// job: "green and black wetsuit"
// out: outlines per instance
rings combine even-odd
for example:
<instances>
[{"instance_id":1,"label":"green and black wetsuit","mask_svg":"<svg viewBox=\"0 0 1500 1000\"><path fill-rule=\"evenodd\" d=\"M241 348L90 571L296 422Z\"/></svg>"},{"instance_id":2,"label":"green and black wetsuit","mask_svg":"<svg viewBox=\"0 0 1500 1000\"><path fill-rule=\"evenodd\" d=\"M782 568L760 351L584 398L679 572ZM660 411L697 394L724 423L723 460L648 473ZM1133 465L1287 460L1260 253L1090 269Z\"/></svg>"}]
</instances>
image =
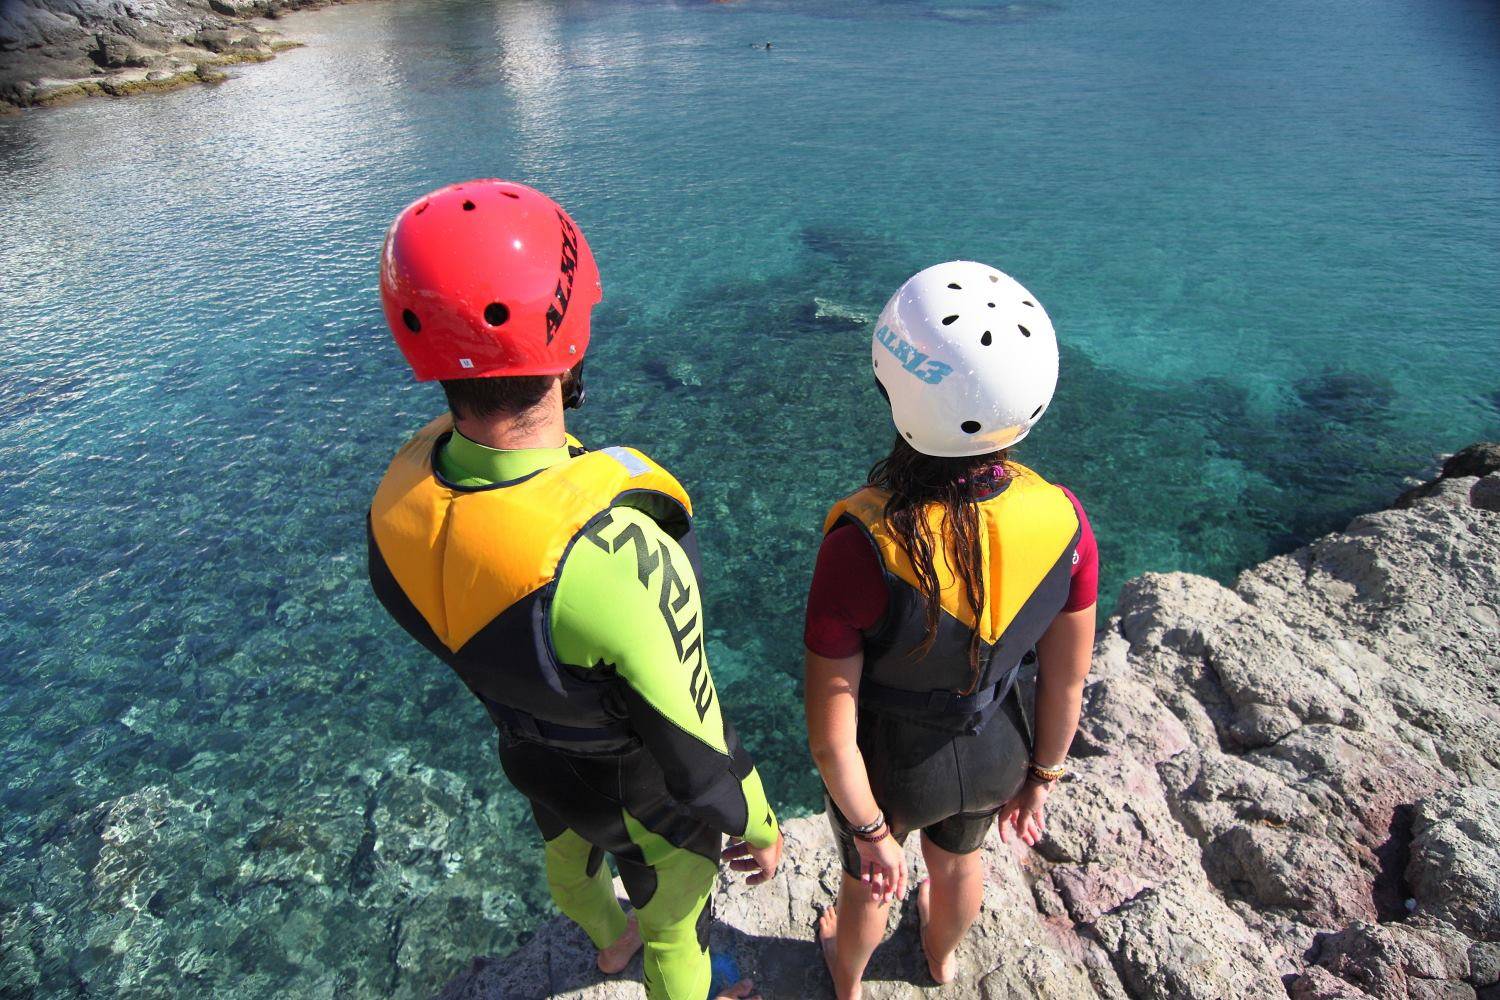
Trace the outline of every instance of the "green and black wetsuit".
<instances>
[{"instance_id":1,"label":"green and black wetsuit","mask_svg":"<svg viewBox=\"0 0 1500 1000\"><path fill-rule=\"evenodd\" d=\"M554 900L602 948L624 932L626 918L614 895L602 854L613 854L641 926L648 996L701 999L712 976L706 945L710 898L723 834L768 847L779 834L758 775L721 710L708 668L688 499L674 479L639 453L625 448L588 453L577 447L498 452L464 439L445 418L428 426L399 453L375 498L370 521L370 573L377 594L399 623L458 672L500 728L500 758L508 778L529 800L546 844L546 866Z\"/></svg>"}]
</instances>

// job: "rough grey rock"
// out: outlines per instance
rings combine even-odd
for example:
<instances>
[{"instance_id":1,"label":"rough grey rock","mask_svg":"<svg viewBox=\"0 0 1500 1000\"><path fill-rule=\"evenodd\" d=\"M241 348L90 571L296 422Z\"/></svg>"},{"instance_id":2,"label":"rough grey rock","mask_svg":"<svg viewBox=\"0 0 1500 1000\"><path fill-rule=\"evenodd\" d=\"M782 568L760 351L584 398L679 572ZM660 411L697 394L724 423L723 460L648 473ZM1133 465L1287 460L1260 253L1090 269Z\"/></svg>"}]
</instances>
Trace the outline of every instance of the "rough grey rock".
<instances>
[{"instance_id":1,"label":"rough grey rock","mask_svg":"<svg viewBox=\"0 0 1500 1000\"><path fill-rule=\"evenodd\" d=\"M90 54L97 64L106 69L120 69L130 67L144 67L149 65L152 55L150 50L136 41L122 34L110 32L97 35L96 47Z\"/></svg>"},{"instance_id":2,"label":"rough grey rock","mask_svg":"<svg viewBox=\"0 0 1500 1000\"><path fill-rule=\"evenodd\" d=\"M1470 502L1474 507L1491 511L1500 511L1500 473L1492 473L1475 482L1470 491Z\"/></svg>"},{"instance_id":3,"label":"rough grey rock","mask_svg":"<svg viewBox=\"0 0 1500 1000\"><path fill-rule=\"evenodd\" d=\"M1034 851L989 842L985 913L961 950L962 977L938 990L925 977L910 903L892 915L891 935L872 960L867 995L983 997L1283 997L1317 1000L1496 997L1500 990L1500 517L1482 500L1493 495L1495 445L1455 455L1432 490L1243 573L1233 588L1186 574L1149 574L1131 582L1098 642L1073 761L1076 772L1051 799L1047 834ZM825 822L815 817L788 821L784 874L760 890L721 878L712 946L734 958L769 998L831 995L811 931L817 908L833 901L838 867ZM444 990L443 998L640 997L639 966L606 983L593 970L591 949L581 933L559 918L507 959L479 959Z\"/></svg>"},{"instance_id":4,"label":"rough grey rock","mask_svg":"<svg viewBox=\"0 0 1500 1000\"><path fill-rule=\"evenodd\" d=\"M1500 809L1500 789L1473 786L1426 798L1417 804L1410 864L1406 876L1412 887L1418 913L1458 927L1486 941L1500 941L1500 843L1495 837Z\"/></svg>"},{"instance_id":5,"label":"rough grey rock","mask_svg":"<svg viewBox=\"0 0 1500 1000\"><path fill-rule=\"evenodd\" d=\"M265 26L250 20L341 0L48 0L8 0L0 5L0 112L92 95L116 96L223 78L214 67L231 63L271 59L276 50L293 45Z\"/></svg>"},{"instance_id":6,"label":"rough grey rock","mask_svg":"<svg viewBox=\"0 0 1500 1000\"><path fill-rule=\"evenodd\" d=\"M1488 477L1500 470L1500 443L1487 442L1473 444L1450 456L1445 460L1437 477L1406 491L1397 498L1393 505L1396 509L1404 509L1411 506L1418 500L1429 497L1438 490L1443 480ZM1496 509L1492 506L1484 509Z\"/></svg>"}]
</instances>

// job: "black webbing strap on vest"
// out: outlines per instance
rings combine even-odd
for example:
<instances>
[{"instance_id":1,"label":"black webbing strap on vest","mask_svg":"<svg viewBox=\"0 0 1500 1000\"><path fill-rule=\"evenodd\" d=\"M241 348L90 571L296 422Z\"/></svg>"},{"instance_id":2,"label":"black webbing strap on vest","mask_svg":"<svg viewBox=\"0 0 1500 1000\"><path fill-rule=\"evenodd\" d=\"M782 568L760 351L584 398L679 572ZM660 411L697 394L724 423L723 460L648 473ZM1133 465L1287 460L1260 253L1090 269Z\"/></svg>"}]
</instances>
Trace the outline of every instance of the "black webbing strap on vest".
<instances>
[{"instance_id":1,"label":"black webbing strap on vest","mask_svg":"<svg viewBox=\"0 0 1500 1000\"><path fill-rule=\"evenodd\" d=\"M948 690L915 691L890 687L868 680L860 680L859 699L861 703L877 709L886 708L942 715L969 715L981 712L1002 699L1010 690L1013 675L998 683L967 695Z\"/></svg>"},{"instance_id":2,"label":"black webbing strap on vest","mask_svg":"<svg viewBox=\"0 0 1500 1000\"><path fill-rule=\"evenodd\" d=\"M555 742L596 742L622 739L633 734L630 726L623 721L600 727L574 727L539 719L530 714L495 701L476 691L476 695L495 718L522 736Z\"/></svg>"},{"instance_id":3,"label":"black webbing strap on vest","mask_svg":"<svg viewBox=\"0 0 1500 1000\"><path fill-rule=\"evenodd\" d=\"M860 680L859 702L876 709L885 708L941 715L970 715L982 712L1007 697L1020 674L1019 664L994 685L966 695L946 689L919 691L891 687L866 679ZM1022 659L1021 664L1035 662L1035 651L1028 651Z\"/></svg>"}]
</instances>

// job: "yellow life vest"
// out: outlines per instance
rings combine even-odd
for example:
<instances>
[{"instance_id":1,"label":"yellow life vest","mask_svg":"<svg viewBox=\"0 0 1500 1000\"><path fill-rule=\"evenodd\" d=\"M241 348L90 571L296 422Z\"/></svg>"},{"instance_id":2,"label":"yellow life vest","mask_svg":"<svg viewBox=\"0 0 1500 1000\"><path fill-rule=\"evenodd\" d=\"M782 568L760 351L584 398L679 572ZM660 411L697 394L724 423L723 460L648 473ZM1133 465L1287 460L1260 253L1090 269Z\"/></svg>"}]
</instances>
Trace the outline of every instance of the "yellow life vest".
<instances>
[{"instance_id":1,"label":"yellow life vest","mask_svg":"<svg viewBox=\"0 0 1500 1000\"><path fill-rule=\"evenodd\" d=\"M1066 603L1080 528L1077 512L1066 493L1019 463L1006 463L1010 476L999 493L979 501L980 574L985 583L985 603L976 615L954 573L947 545L933 551L942 611L935 641L926 657L918 655L925 636L925 604L910 557L886 524L884 513L889 494L868 486L835 503L825 522L825 532L846 521L859 525L870 538L885 571L891 598L884 618L865 635L865 661L861 683L861 702L865 707L932 719L937 717L970 731L980 723L977 717L1009 692L1021 662ZM925 512L935 538L944 538L942 508L934 503ZM977 631L979 640L978 672L969 665L970 639Z\"/></svg>"},{"instance_id":2,"label":"yellow life vest","mask_svg":"<svg viewBox=\"0 0 1500 1000\"><path fill-rule=\"evenodd\" d=\"M550 642L550 603L558 570L569 548L594 520L616 505L642 509L678 541L691 534L691 501L672 475L634 448L609 448L589 453L570 435L571 458L518 480L469 489L444 480L437 468L438 451L454 429L451 415L429 423L398 451L377 490L369 515L370 578L377 596L400 625L453 668L497 720L547 742L588 742L619 734L621 714L611 694L612 682L560 665Z\"/></svg>"}]
</instances>

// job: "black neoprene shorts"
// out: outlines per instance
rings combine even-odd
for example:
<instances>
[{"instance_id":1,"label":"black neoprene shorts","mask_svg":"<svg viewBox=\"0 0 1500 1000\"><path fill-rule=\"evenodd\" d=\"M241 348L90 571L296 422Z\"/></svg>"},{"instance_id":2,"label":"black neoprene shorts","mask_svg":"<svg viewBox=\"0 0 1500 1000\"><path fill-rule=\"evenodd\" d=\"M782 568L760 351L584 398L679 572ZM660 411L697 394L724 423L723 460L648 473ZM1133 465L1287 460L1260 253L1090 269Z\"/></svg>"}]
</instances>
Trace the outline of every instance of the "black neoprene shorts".
<instances>
[{"instance_id":1,"label":"black neoprene shorts","mask_svg":"<svg viewBox=\"0 0 1500 1000\"><path fill-rule=\"evenodd\" d=\"M1029 727L1014 692L999 706L978 733L957 735L885 714L860 710L857 740L877 803L890 825L892 834L902 844L912 830L920 830L939 848L953 854L970 854L980 847L1001 806L1023 787L1031 748ZM860 863L851 826L825 792L828 818L840 850L844 871L858 879Z\"/></svg>"}]
</instances>

